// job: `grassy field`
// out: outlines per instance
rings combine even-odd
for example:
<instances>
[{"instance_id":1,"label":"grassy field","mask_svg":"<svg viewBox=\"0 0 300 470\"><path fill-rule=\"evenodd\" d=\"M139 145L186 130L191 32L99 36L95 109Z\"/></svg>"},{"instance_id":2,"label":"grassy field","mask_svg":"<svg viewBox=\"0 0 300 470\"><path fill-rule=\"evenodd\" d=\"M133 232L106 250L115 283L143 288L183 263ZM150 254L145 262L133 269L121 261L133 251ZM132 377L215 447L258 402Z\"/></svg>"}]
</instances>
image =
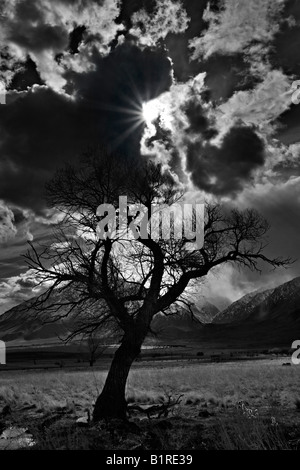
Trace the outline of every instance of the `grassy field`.
<instances>
[{"instance_id":1,"label":"grassy field","mask_svg":"<svg viewBox=\"0 0 300 470\"><path fill-rule=\"evenodd\" d=\"M197 434L197 444L185 443L186 447L197 446L209 448L222 444L222 448L259 448L258 442L268 448L287 448L298 446L298 434L300 439L300 366L282 367L287 358L274 358L266 360L209 364L198 364L180 363L172 366L153 364L133 368L130 374L127 390L127 398L129 402L148 404L162 402L168 394L175 398L182 394L181 403L168 419L171 427L176 420L176 432L171 432L167 443L156 444L160 448L177 448L184 442L178 433L186 434L186 425L190 428L189 435ZM10 405L14 422L26 426L29 408L32 417L39 423L38 416L45 418L58 413L74 423L76 417L84 415L87 408L92 412L94 402L104 382L106 373L100 370L72 371L62 369L53 371L13 371L1 372L0 399L0 406ZM156 420L140 420L145 434L149 433L149 426L154 427ZM108 445L123 448L124 439L119 442L102 443L103 448ZM52 446L75 448L70 444L62 444L60 441ZM82 444L80 439L74 446L88 448L90 444ZM276 436L271 438L271 444L268 440L276 430ZM217 431L219 437L214 436Z\"/></svg>"},{"instance_id":2,"label":"grassy field","mask_svg":"<svg viewBox=\"0 0 300 470\"><path fill-rule=\"evenodd\" d=\"M273 401L283 406L294 407L296 399L300 399L300 366L282 367L283 359L276 358L267 360L223 363L201 364L190 364L186 363L170 366L148 365L132 369L128 381L127 394L128 400L146 403L154 403L168 391L179 394L184 394L183 403L187 402L197 404L203 403L222 406L234 405L239 401L246 401L256 406L262 406ZM46 410L60 406L68 406L72 403L79 407L85 408L92 405L101 389L105 379L106 373L89 367L86 371L71 371L62 369L45 371L10 371L1 373L0 398L1 406L8 403L14 405L34 404Z\"/></svg>"}]
</instances>

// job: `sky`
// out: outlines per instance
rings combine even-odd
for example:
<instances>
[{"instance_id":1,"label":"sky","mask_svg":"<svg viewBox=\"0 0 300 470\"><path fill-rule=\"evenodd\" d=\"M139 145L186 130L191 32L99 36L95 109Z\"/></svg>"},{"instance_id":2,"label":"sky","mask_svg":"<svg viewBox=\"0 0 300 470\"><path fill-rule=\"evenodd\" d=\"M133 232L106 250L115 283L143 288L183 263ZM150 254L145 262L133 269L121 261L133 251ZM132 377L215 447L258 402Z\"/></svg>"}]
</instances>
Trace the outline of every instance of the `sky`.
<instances>
[{"instance_id":1,"label":"sky","mask_svg":"<svg viewBox=\"0 0 300 470\"><path fill-rule=\"evenodd\" d=\"M103 0L2 0L0 6L0 93L5 94L5 104L0 104L0 314L38 293L34 276L28 269L22 255L26 250L27 241L44 242L58 219L57 213L46 205L43 186L65 162L76 162L82 152L94 145L109 146L121 154L130 156L133 166L138 159L151 157L164 165L194 194L200 194L209 200L240 209L255 208L271 223L269 244L266 253L270 256L292 257L295 261L289 269L270 270L267 266L261 274L239 271L228 265L209 276L202 291L213 298L218 295L232 301L253 290L274 286L300 275L299 248L300 214L300 106L297 102L300 76L300 1L293 0Z\"/></svg>"}]
</instances>

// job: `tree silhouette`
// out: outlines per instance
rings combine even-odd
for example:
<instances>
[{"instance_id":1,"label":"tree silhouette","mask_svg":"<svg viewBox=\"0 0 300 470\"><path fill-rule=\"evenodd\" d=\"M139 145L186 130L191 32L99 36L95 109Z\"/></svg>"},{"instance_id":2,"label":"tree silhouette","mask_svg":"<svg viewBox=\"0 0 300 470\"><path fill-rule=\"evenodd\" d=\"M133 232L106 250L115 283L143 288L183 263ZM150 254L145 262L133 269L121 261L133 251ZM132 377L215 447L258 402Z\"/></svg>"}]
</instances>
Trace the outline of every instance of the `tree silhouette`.
<instances>
[{"instance_id":1,"label":"tree silhouette","mask_svg":"<svg viewBox=\"0 0 300 470\"><path fill-rule=\"evenodd\" d=\"M32 246L25 257L30 267L47 287L46 291L35 300L36 309L51 311L53 321L75 314L79 318L72 335L92 334L102 328L114 328L121 332L121 342L113 358L103 389L95 403L93 420L115 417L125 418L127 408L125 396L126 382L131 365L140 352L142 344L150 331L153 317L160 313L171 315L181 303L187 305L191 287L216 267L226 263L232 263L259 271L263 262L275 267L286 265L290 261L279 258L271 259L264 254L265 238L269 228L268 223L254 210L225 212L219 205L206 204L204 222L204 245L199 248L194 241L186 238L175 239L173 231L167 240L154 238L148 231L148 238L140 236L141 222L137 226L135 236L114 235L106 225L106 237L99 238L98 225L105 215L97 216L97 209L100 204L109 203L118 208L120 196L126 195L129 204L141 204L148 209L150 217L156 204L172 205L184 196L169 173L150 161L134 165L127 159L112 155L104 150L88 152L77 166L70 165L59 171L47 187L48 202L64 214L63 221L58 224L54 241L46 246ZM132 217L137 221L138 214ZM62 297L61 292L69 293Z\"/></svg>"}]
</instances>

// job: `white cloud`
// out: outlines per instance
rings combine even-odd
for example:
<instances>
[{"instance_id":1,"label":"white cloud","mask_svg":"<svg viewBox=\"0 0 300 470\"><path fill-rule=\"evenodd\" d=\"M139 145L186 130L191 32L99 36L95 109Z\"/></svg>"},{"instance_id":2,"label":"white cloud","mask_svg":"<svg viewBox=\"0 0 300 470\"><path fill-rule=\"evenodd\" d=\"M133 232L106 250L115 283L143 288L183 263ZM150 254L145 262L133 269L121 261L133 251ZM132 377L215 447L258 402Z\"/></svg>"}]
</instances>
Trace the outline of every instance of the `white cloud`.
<instances>
[{"instance_id":1,"label":"white cloud","mask_svg":"<svg viewBox=\"0 0 300 470\"><path fill-rule=\"evenodd\" d=\"M17 243L24 242L28 240L33 240L33 236L31 232L31 226L35 221L35 216L31 211L22 209L14 206L8 207L5 202L0 200L0 242L1 250L3 253L4 247L9 242L13 242Z\"/></svg>"},{"instance_id":2,"label":"white cloud","mask_svg":"<svg viewBox=\"0 0 300 470\"><path fill-rule=\"evenodd\" d=\"M148 47L157 45L158 41L165 38L170 33L183 33L187 28L190 20L180 1L161 0L157 0L156 3L157 4L153 14L149 14L143 9L142 9L132 15L132 28L130 31L131 34L137 37L138 44L141 46L148 46Z\"/></svg>"},{"instance_id":3,"label":"white cloud","mask_svg":"<svg viewBox=\"0 0 300 470\"><path fill-rule=\"evenodd\" d=\"M295 277L295 273L288 270L280 269L275 271L265 270L261 277L252 274L248 271L244 270L240 270L230 264L225 264L209 273L206 278L203 286L201 286L201 294L222 310L227 307L230 303L237 301L245 295L253 292L257 290L265 290L277 287L281 284L290 281ZM227 299L228 303L226 304L223 299Z\"/></svg>"},{"instance_id":4,"label":"white cloud","mask_svg":"<svg viewBox=\"0 0 300 470\"><path fill-rule=\"evenodd\" d=\"M100 52L106 54L108 52L108 45L114 38L118 30L123 29L123 25L118 25L113 21L120 15L120 2L117 0L105 0L100 3L95 1L83 2L79 0L71 3L60 0L53 1L45 0L39 0L42 10L44 13L46 22L55 25L67 25L69 31L72 30L74 24L85 25L89 33L99 37L99 44Z\"/></svg>"},{"instance_id":5,"label":"white cloud","mask_svg":"<svg viewBox=\"0 0 300 470\"><path fill-rule=\"evenodd\" d=\"M207 58L215 53L227 54L231 54L245 51L248 46L254 41L267 44L272 39L279 29L278 18L278 14L284 6L284 0L257 0L253 1L245 0L223 0L220 13L211 11L209 5L205 11L203 19L209 23L209 29L200 37L196 37L190 41L190 48L193 49L192 59Z\"/></svg>"},{"instance_id":6,"label":"white cloud","mask_svg":"<svg viewBox=\"0 0 300 470\"><path fill-rule=\"evenodd\" d=\"M271 207L274 209L278 206L282 205L299 206L300 211L300 176L296 177L292 177L285 181L278 182L274 185L271 181L267 180L259 183L254 187L245 188L244 192L240 194L235 203L241 208L245 209L248 207L260 207L261 209L264 207ZM292 220L292 223L300 221L299 216L296 220ZM277 216L280 217L280 213L279 210Z\"/></svg>"},{"instance_id":7,"label":"white cloud","mask_svg":"<svg viewBox=\"0 0 300 470\"><path fill-rule=\"evenodd\" d=\"M17 305L33 297L38 295L42 292L42 288L38 284L37 278L35 273L31 270L27 270L27 271L17 276L10 277L0 281L0 315L16 305Z\"/></svg>"},{"instance_id":8,"label":"white cloud","mask_svg":"<svg viewBox=\"0 0 300 470\"><path fill-rule=\"evenodd\" d=\"M275 129L274 125L270 123L275 120L285 111L291 106L291 98L292 94L291 85L291 80L282 72L278 70L269 70L263 81L256 86L253 90L241 91L237 92L226 102L221 105L213 112L219 132L218 141L227 133L229 129L239 121L243 121L246 125L255 125L264 135L270 135Z\"/></svg>"},{"instance_id":9,"label":"white cloud","mask_svg":"<svg viewBox=\"0 0 300 470\"><path fill-rule=\"evenodd\" d=\"M17 233L17 229L14 222L14 214L12 210L6 206L6 204L2 201L0 201L0 245L14 239Z\"/></svg>"},{"instance_id":10,"label":"white cloud","mask_svg":"<svg viewBox=\"0 0 300 470\"><path fill-rule=\"evenodd\" d=\"M6 71L0 76L7 84L13 76L12 69L26 60L27 54L33 59L45 84L60 93L67 82L63 76L66 70L87 71L87 64L93 48L97 49L101 55L107 55L110 51L110 43L115 38L117 31L122 31L125 26L116 24L114 20L120 15L120 2L116 0L104 0L100 3L95 1L85 2L78 0L71 2L66 2L62 0L36 0L29 6L27 11L19 11L23 4L15 0L4 0L3 13L5 20L1 22L0 35L0 47L7 49L10 55L5 61ZM85 25L89 43L81 45L80 52L76 57L67 52L68 36L76 25ZM43 32L43 42L40 30L56 32L53 39L45 40L47 34ZM65 53L62 61L59 65L55 59L56 53Z\"/></svg>"},{"instance_id":11,"label":"white cloud","mask_svg":"<svg viewBox=\"0 0 300 470\"><path fill-rule=\"evenodd\" d=\"M180 154L183 163L185 159L185 142L187 138L186 130L189 126L189 122L186 114L184 110L185 105L190 101L198 102L204 107L206 106L201 100L200 92L204 90L205 73L201 73L186 83L175 83L171 86L169 91L164 93L151 102L152 107L156 108L157 112L155 116L160 118L160 126L171 134L172 144ZM146 122L144 134L141 143L141 150L142 154L154 153L161 162L167 164L170 158L170 152L163 142L154 142L150 145L148 140L155 135L156 129L152 122Z\"/></svg>"}]
</instances>

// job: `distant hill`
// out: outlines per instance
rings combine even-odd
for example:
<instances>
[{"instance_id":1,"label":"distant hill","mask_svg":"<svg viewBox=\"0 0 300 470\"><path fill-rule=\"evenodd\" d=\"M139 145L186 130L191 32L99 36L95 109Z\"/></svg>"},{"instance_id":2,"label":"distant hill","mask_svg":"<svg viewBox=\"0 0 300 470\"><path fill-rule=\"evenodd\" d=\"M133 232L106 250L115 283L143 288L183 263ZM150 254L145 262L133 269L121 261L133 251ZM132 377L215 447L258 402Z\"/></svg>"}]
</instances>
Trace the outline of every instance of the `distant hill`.
<instances>
[{"instance_id":1,"label":"distant hill","mask_svg":"<svg viewBox=\"0 0 300 470\"><path fill-rule=\"evenodd\" d=\"M273 289L261 290L248 294L232 304L224 310L211 315L212 320L207 323L203 321L199 323L189 323L186 312L177 319L177 325L173 320L168 324L167 319L161 319L161 324L166 326L161 329L160 336L164 341L185 341L199 344L199 346L217 348L258 348L281 347L289 348L295 339L300 339L300 276Z\"/></svg>"},{"instance_id":2,"label":"distant hill","mask_svg":"<svg viewBox=\"0 0 300 470\"><path fill-rule=\"evenodd\" d=\"M213 323L218 324L225 324L229 323L240 322L246 319L252 312L253 308L260 304L270 295L271 295L274 289L268 289L270 290L260 291L262 290L252 292L247 294L240 299L234 302L225 309L217 314L213 319Z\"/></svg>"},{"instance_id":3,"label":"distant hill","mask_svg":"<svg viewBox=\"0 0 300 470\"><path fill-rule=\"evenodd\" d=\"M96 316L101 306L93 305L93 307L82 312L75 311L65 319L50 324L51 318L51 314L46 311L39 313L32 308L34 298L14 307L0 316L0 338L6 342L13 341L21 341L30 342L40 340L44 342L52 341L58 338L67 336L74 328L76 321L84 316ZM192 306L192 310L195 318L193 320L190 313L187 309L182 308L178 309L178 313L171 316L166 316L162 314L158 314L153 321L152 328L162 340L169 340L181 338L185 340L195 335L195 332L202 328L204 324L210 323L219 312L218 308L204 299L202 299ZM101 335L107 340L115 341L115 336L108 327ZM66 302L66 293L57 295L55 301ZM67 311L64 307L60 313L63 314ZM51 301L46 301L45 306L49 305Z\"/></svg>"},{"instance_id":4,"label":"distant hill","mask_svg":"<svg viewBox=\"0 0 300 470\"><path fill-rule=\"evenodd\" d=\"M200 322L204 324L210 323L217 317L220 312L218 308L212 303L203 298L200 302L200 300L195 303L192 307L192 311L195 316Z\"/></svg>"},{"instance_id":5,"label":"distant hill","mask_svg":"<svg viewBox=\"0 0 300 470\"><path fill-rule=\"evenodd\" d=\"M270 289L263 291L256 291L244 296L214 317L213 322L217 324L240 323L262 323L276 320L285 324L300 321L300 276L294 279L281 285L276 288Z\"/></svg>"},{"instance_id":6,"label":"distant hill","mask_svg":"<svg viewBox=\"0 0 300 470\"><path fill-rule=\"evenodd\" d=\"M165 342L184 341L196 340L203 332L205 325L211 323L213 319L219 312L217 307L204 299L191 307L193 315L191 313L187 308L181 308L178 313L171 316L160 314L156 315L151 325L152 330L156 333L159 340L164 340Z\"/></svg>"},{"instance_id":7,"label":"distant hill","mask_svg":"<svg viewBox=\"0 0 300 470\"><path fill-rule=\"evenodd\" d=\"M41 339L46 340L51 338L55 338L66 335L68 331L67 322L44 323L43 320L50 319L50 316L46 314L41 314L31 308L33 301L32 299L16 306L0 316L0 339L7 342L17 340L32 341L30 340Z\"/></svg>"},{"instance_id":8,"label":"distant hill","mask_svg":"<svg viewBox=\"0 0 300 470\"><path fill-rule=\"evenodd\" d=\"M293 341L300 338L300 277L298 277L275 288L248 294L232 304L226 309L218 314L214 319L210 327L212 327L212 337L216 340L221 335L228 340L227 343L235 343L256 346L268 345L281 346L291 346Z\"/></svg>"},{"instance_id":9,"label":"distant hill","mask_svg":"<svg viewBox=\"0 0 300 470\"><path fill-rule=\"evenodd\" d=\"M273 289L256 291L246 295L221 312L217 307L203 298L192 307L194 318L193 320L188 309L183 308L179 309L176 315L168 316L161 314L156 315L152 323L151 328L155 335L149 335L148 341L163 344L179 343L184 344L196 344L200 347L213 348L262 348L282 346L290 347L293 341L300 338L300 276ZM74 323L80 315L96 316L99 309L97 305L83 312L75 313L65 320L54 323L43 323L41 316L37 315L30 307L32 301L27 301L0 316L0 339L7 341L15 340L28 342L40 340L45 343L54 339L68 334L74 327ZM107 342L116 340L108 327L102 335Z\"/></svg>"},{"instance_id":10,"label":"distant hill","mask_svg":"<svg viewBox=\"0 0 300 470\"><path fill-rule=\"evenodd\" d=\"M63 306L59 311L59 315L63 318L54 322L53 320L55 313L45 309L54 303L67 303L73 295L69 290L62 293L58 293L52 294L51 299L44 301L45 310L39 312L32 306L37 298L33 298L14 307L0 316L0 339L7 342L19 340L17 341L33 342L39 340L46 343L66 337L71 333L83 317L92 319L96 317L101 307L95 303L84 307L76 308L66 317L68 306ZM113 329L109 324L102 332L102 337L112 336L111 332Z\"/></svg>"}]
</instances>

